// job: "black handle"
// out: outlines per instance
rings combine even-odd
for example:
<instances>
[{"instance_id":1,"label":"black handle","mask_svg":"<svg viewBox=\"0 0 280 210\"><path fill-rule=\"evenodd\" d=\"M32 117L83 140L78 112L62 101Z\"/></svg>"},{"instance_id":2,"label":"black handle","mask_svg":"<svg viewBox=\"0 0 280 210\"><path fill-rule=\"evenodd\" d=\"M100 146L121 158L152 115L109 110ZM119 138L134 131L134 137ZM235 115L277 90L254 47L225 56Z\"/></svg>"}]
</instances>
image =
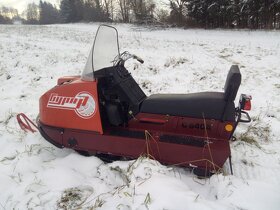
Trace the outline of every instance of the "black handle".
<instances>
[{"instance_id":1,"label":"black handle","mask_svg":"<svg viewBox=\"0 0 280 210\"><path fill-rule=\"evenodd\" d=\"M251 119L248 113L242 110L239 112L241 112L241 116L240 117L239 122L243 123L247 123L251 122ZM242 117L242 113L245 114L247 119L241 119Z\"/></svg>"},{"instance_id":2,"label":"black handle","mask_svg":"<svg viewBox=\"0 0 280 210\"><path fill-rule=\"evenodd\" d=\"M144 63L144 60L138 57L137 58L136 60L142 64Z\"/></svg>"},{"instance_id":3,"label":"black handle","mask_svg":"<svg viewBox=\"0 0 280 210\"><path fill-rule=\"evenodd\" d=\"M133 55L134 60L135 59L142 64L144 63L144 60L141 58L135 55Z\"/></svg>"}]
</instances>

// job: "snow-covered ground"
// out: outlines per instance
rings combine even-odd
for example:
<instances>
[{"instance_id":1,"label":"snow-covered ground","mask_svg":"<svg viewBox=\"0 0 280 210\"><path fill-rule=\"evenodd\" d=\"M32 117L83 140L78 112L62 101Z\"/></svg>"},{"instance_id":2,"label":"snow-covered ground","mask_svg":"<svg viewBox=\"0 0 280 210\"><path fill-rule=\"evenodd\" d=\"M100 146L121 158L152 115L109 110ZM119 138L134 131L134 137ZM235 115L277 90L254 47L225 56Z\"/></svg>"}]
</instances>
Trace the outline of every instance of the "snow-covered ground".
<instances>
[{"instance_id":1,"label":"snow-covered ground","mask_svg":"<svg viewBox=\"0 0 280 210\"><path fill-rule=\"evenodd\" d=\"M55 85L59 76L80 74L84 67L98 24L71 24L69 25L39 26L0 26L0 169L0 209L140 209L171 209L175 210L186 209L221 209L280 210L280 63L280 31L274 31L181 30L181 29L154 30L127 25L116 25L120 36L120 46L122 51L127 50L140 56L146 61L143 66L131 60L127 66L147 95L154 93L185 93L210 90L221 91L231 64L238 64L242 73L242 83L238 94L247 93L253 95L251 116L253 120L251 124L240 125L236 132L237 141L231 143L234 175L230 175L228 162L224 167L224 174L214 175L209 179L199 180L187 169L164 166L155 161L143 158L133 161L120 161L109 164L104 163L96 157L84 157L68 149L59 150L47 142L38 134L24 133L16 122L15 115L20 112L26 113L31 119L35 119L38 113L38 100L41 94Z\"/></svg>"}]
</instances>

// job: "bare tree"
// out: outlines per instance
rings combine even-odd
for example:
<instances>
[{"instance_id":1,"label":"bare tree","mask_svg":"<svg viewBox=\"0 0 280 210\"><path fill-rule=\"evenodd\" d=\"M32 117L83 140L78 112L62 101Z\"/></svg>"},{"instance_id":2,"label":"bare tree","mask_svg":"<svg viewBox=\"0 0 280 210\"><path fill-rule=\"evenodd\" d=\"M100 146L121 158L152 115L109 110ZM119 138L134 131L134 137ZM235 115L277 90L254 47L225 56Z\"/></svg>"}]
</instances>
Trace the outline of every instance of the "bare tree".
<instances>
[{"instance_id":1,"label":"bare tree","mask_svg":"<svg viewBox=\"0 0 280 210\"><path fill-rule=\"evenodd\" d=\"M29 3L27 6L26 15L27 23L30 24L37 24L39 20L39 9L38 5L37 5L34 3Z\"/></svg>"},{"instance_id":2,"label":"bare tree","mask_svg":"<svg viewBox=\"0 0 280 210\"><path fill-rule=\"evenodd\" d=\"M7 7L3 6L0 8L0 14L5 17L9 18L13 19L11 18L17 17L19 16L18 11L18 10L11 7Z\"/></svg>"},{"instance_id":3,"label":"bare tree","mask_svg":"<svg viewBox=\"0 0 280 210\"><path fill-rule=\"evenodd\" d=\"M131 7L133 11L135 18L138 23L149 22L153 21L154 17L154 13L156 6L153 0L131 0Z\"/></svg>"},{"instance_id":4,"label":"bare tree","mask_svg":"<svg viewBox=\"0 0 280 210\"><path fill-rule=\"evenodd\" d=\"M113 0L103 0L102 4L103 4L104 11L107 17L109 17L111 20L112 22L114 19L114 5Z\"/></svg>"},{"instance_id":5,"label":"bare tree","mask_svg":"<svg viewBox=\"0 0 280 210\"><path fill-rule=\"evenodd\" d=\"M130 22L130 0L118 0L117 2L120 8L121 18L122 16L122 22Z\"/></svg>"},{"instance_id":6,"label":"bare tree","mask_svg":"<svg viewBox=\"0 0 280 210\"><path fill-rule=\"evenodd\" d=\"M187 10L186 8L187 0L169 0L171 12L170 14L170 18L171 22L174 22L180 24L178 25L182 25L184 22L186 16Z\"/></svg>"},{"instance_id":7,"label":"bare tree","mask_svg":"<svg viewBox=\"0 0 280 210\"><path fill-rule=\"evenodd\" d=\"M18 16L18 11L15 9L11 7L7 7L4 6L0 7L0 24L10 24L12 23L12 19L19 17Z\"/></svg>"},{"instance_id":8,"label":"bare tree","mask_svg":"<svg viewBox=\"0 0 280 210\"><path fill-rule=\"evenodd\" d=\"M155 11L155 16L158 21L162 23L168 22L169 15L169 11L161 8Z\"/></svg>"}]
</instances>

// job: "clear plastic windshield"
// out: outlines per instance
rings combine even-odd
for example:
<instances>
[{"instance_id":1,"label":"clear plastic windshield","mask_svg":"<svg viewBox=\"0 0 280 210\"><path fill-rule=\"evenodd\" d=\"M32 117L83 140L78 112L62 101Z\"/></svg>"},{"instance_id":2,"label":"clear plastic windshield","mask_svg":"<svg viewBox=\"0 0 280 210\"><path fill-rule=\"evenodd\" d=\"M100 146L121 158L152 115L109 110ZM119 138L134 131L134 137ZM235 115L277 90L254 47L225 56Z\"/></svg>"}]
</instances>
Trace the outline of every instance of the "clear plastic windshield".
<instances>
[{"instance_id":1,"label":"clear plastic windshield","mask_svg":"<svg viewBox=\"0 0 280 210\"><path fill-rule=\"evenodd\" d=\"M119 54L118 35L117 30L113 27L105 25L101 25L98 29L95 38L93 46L91 50L84 69L82 74L82 78L83 80L90 81L94 80L94 71L96 71L100 69L113 66L113 62Z\"/></svg>"}]
</instances>

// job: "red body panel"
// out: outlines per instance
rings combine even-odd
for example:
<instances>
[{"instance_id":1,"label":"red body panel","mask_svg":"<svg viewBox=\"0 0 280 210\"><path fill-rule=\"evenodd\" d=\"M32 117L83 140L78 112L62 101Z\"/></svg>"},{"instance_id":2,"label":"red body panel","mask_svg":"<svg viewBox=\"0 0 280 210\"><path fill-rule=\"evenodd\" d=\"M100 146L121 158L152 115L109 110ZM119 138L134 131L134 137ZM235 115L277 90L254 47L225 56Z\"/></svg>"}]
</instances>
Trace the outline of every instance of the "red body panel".
<instances>
[{"instance_id":1,"label":"red body panel","mask_svg":"<svg viewBox=\"0 0 280 210\"><path fill-rule=\"evenodd\" d=\"M230 149L228 139L221 139L201 137L196 137L193 141L200 139L200 142L205 142L204 146L199 146L179 144L175 142L163 142L161 141L160 137L168 133L160 130L154 130L153 126L147 124L146 129L142 132L148 132L147 138L137 138L112 135L111 130L107 130L103 135L98 134L95 132L70 129L66 129L58 130L54 128L52 129L47 126L40 124L41 129L46 130L53 138L57 142L62 139L62 143L63 147L69 147L78 150L116 155L125 157L136 158L142 155L147 154L159 161L163 163L181 166L196 166L200 168L206 168L211 170L221 168L230 155ZM74 146L69 145L69 139L76 139L77 144ZM181 135L175 135L182 137L188 137L193 138L193 136ZM135 129L128 129L131 131L135 131ZM213 162L216 168L210 163ZM118 130L128 130L126 129L120 129ZM142 129L136 129L139 131Z\"/></svg>"},{"instance_id":2,"label":"red body panel","mask_svg":"<svg viewBox=\"0 0 280 210\"><path fill-rule=\"evenodd\" d=\"M222 166L230 155L229 140L235 126L235 122L223 122L218 120L204 119L200 119L185 117L154 114L140 113L130 120L126 126L107 126L102 129L98 100L97 85L97 81L87 82L75 77L59 79L58 85L43 95L40 99L40 119L38 123L40 131L44 137L52 143L59 147L68 147L78 150L136 158L143 154L148 154L162 163L211 169L217 169ZM91 106L94 102L94 109Z\"/></svg>"},{"instance_id":3,"label":"red body panel","mask_svg":"<svg viewBox=\"0 0 280 210\"><path fill-rule=\"evenodd\" d=\"M64 76L66 77L59 78L57 82L57 85L62 85L64 83L68 82L68 83L78 79L81 77L79 76Z\"/></svg>"},{"instance_id":4,"label":"red body panel","mask_svg":"<svg viewBox=\"0 0 280 210\"><path fill-rule=\"evenodd\" d=\"M73 149L110 154L127 157L136 158L142 155L147 154L159 161L166 164L185 166L189 166L189 164L203 168L207 166L210 169L214 169L210 162L214 162L217 166L222 167L224 163L230 154L229 144L227 140L209 139L210 143L203 147L184 145L173 143L160 142L152 132L150 138L145 139L141 139L108 135L99 135L94 133L77 131L78 130L65 130L63 137L63 145L69 148L68 141L69 138L74 138L78 140L78 145ZM164 133L156 133L160 135Z\"/></svg>"},{"instance_id":5,"label":"red body panel","mask_svg":"<svg viewBox=\"0 0 280 210\"><path fill-rule=\"evenodd\" d=\"M231 131L226 131L225 126L230 125L234 128L234 122L222 122L218 120L210 119L212 120L206 119L201 119L185 117L174 116L153 114L144 113L139 113L134 119L129 120L128 128L138 130L146 130L148 125L149 131L166 133L167 134L175 134L188 135L192 136L213 138L220 139L229 139L231 135Z\"/></svg>"},{"instance_id":6,"label":"red body panel","mask_svg":"<svg viewBox=\"0 0 280 210\"><path fill-rule=\"evenodd\" d=\"M60 128L69 128L94 131L102 134L103 132L100 117L97 88L97 81L87 82L77 78L69 83L58 85L53 88L44 94L40 99L40 121L46 125L48 125ZM59 80L59 81L63 81L63 78Z\"/></svg>"}]
</instances>

